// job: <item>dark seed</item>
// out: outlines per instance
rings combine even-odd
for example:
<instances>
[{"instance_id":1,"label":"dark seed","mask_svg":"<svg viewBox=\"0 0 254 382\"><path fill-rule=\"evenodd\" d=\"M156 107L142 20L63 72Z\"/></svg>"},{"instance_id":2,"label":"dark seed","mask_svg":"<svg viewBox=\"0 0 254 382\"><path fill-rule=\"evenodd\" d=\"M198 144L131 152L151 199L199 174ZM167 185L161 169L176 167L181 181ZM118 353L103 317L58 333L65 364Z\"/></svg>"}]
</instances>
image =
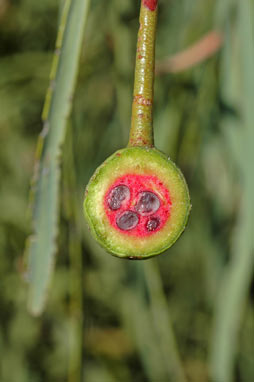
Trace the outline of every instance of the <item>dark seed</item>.
<instances>
[{"instance_id":1,"label":"dark seed","mask_svg":"<svg viewBox=\"0 0 254 382\"><path fill-rule=\"evenodd\" d=\"M154 218L150 218L147 222L146 227L148 231L153 231L159 226L160 222L159 218L155 217Z\"/></svg>"},{"instance_id":2,"label":"dark seed","mask_svg":"<svg viewBox=\"0 0 254 382\"><path fill-rule=\"evenodd\" d=\"M158 197L152 192L147 191L143 191L145 192L142 192L137 204L136 204L135 208L137 212L144 216L150 215L154 213L158 210L160 206L160 202Z\"/></svg>"},{"instance_id":3,"label":"dark seed","mask_svg":"<svg viewBox=\"0 0 254 382\"><path fill-rule=\"evenodd\" d=\"M125 211L117 220L116 222L118 227L122 230L130 230L136 227L139 221L138 214L132 211Z\"/></svg>"},{"instance_id":4,"label":"dark seed","mask_svg":"<svg viewBox=\"0 0 254 382\"><path fill-rule=\"evenodd\" d=\"M130 192L128 187L124 185L120 185L111 190L107 201L110 209L115 210L119 209L121 206L123 201L129 199L130 197Z\"/></svg>"}]
</instances>

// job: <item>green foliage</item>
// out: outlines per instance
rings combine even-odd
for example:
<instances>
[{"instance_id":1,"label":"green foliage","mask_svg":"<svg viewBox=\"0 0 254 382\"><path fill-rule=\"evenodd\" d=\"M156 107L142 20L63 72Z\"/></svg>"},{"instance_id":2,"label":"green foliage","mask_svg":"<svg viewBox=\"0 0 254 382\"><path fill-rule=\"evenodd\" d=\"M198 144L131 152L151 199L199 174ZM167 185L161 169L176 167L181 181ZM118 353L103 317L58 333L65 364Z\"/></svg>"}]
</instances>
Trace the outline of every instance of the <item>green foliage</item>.
<instances>
[{"instance_id":1,"label":"green foliage","mask_svg":"<svg viewBox=\"0 0 254 382\"><path fill-rule=\"evenodd\" d=\"M97 166L114 151L126 145L129 131L139 3L129 0L92 1L81 56L80 72L67 135L63 147L62 175L59 195L60 215L56 267L45 313L39 318L31 317L27 311L27 289L24 280L23 251L30 227L26 218L30 178L32 174L36 142L42 128L40 116L46 92L55 43L60 1L0 1L0 44L1 48L0 75L0 176L0 254L0 380L4 382L50 381L129 382L177 382L176 375L184 375L191 382L218 381L252 382L254 376L253 353L254 311L251 284L253 257L253 100L253 0L201 1L160 1L157 43L157 60L161 59L187 47L212 29L219 26L223 30L225 42L220 53L195 67L179 74L158 76L155 85L155 139L159 148L169 154L183 171L188 181L193 206L189 225L181 239L155 263L151 260L138 264L111 257L95 244L87 229L82 216L82 204L85 185Z\"/></svg>"},{"instance_id":2,"label":"green foliage","mask_svg":"<svg viewBox=\"0 0 254 382\"><path fill-rule=\"evenodd\" d=\"M29 239L28 250L29 308L33 314L40 314L43 308L54 264L54 256L57 248L56 239L58 228L58 201L59 187L61 146L63 142L71 106L82 41L84 27L89 1L79 1L73 2L66 0L63 7L56 45L56 49L51 71L51 81L47 94L43 112L44 126L38 141L33 186L34 200L33 233Z\"/></svg>"}]
</instances>

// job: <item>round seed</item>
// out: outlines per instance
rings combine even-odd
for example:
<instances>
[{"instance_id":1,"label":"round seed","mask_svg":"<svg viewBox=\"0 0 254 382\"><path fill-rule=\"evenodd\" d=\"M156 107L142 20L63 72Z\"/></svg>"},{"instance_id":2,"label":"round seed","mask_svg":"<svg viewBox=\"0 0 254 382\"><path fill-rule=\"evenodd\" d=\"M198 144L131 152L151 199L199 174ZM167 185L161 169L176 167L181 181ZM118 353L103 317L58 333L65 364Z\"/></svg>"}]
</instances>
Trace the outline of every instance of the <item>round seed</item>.
<instances>
[{"instance_id":1,"label":"round seed","mask_svg":"<svg viewBox=\"0 0 254 382\"><path fill-rule=\"evenodd\" d=\"M158 210L160 206L160 202L158 197L152 192L148 191L143 191L145 192L142 192L140 197L135 207L136 211L142 215L142 216L146 216L150 215L154 213Z\"/></svg>"},{"instance_id":2,"label":"round seed","mask_svg":"<svg viewBox=\"0 0 254 382\"><path fill-rule=\"evenodd\" d=\"M120 208L122 204L122 202L130 198L130 191L128 187L124 185L120 185L112 189L107 200L108 205L111 210L116 210Z\"/></svg>"},{"instance_id":3,"label":"round seed","mask_svg":"<svg viewBox=\"0 0 254 382\"><path fill-rule=\"evenodd\" d=\"M154 217L152 218L151 218L147 221L146 226L147 230L149 231L153 231L159 226L160 222L159 218L155 217Z\"/></svg>"},{"instance_id":4,"label":"round seed","mask_svg":"<svg viewBox=\"0 0 254 382\"><path fill-rule=\"evenodd\" d=\"M128 231L136 227L139 221L138 214L132 211L125 211L117 220L116 222L118 227L122 230Z\"/></svg>"}]
</instances>

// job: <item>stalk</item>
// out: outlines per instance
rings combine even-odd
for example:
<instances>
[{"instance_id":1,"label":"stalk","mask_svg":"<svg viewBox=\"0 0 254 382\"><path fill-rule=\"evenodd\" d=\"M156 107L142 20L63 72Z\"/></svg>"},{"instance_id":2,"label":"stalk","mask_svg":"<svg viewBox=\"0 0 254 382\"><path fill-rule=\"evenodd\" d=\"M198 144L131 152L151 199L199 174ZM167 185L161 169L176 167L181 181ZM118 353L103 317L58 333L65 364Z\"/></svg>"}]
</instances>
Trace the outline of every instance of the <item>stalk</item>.
<instances>
[{"instance_id":1,"label":"stalk","mask_svg":"<svg viewBox=\"0 0 254 382\"><path fill-rule=\"evenodd\" d=\"M134 91L133 96L132 111L131 126L128 146L154 147L153 128L153 100L155 53L155 39L157 19L158 0L141 0L140 19L140 26L138 34L135 72Z\"/></svg>"}]
</instances>

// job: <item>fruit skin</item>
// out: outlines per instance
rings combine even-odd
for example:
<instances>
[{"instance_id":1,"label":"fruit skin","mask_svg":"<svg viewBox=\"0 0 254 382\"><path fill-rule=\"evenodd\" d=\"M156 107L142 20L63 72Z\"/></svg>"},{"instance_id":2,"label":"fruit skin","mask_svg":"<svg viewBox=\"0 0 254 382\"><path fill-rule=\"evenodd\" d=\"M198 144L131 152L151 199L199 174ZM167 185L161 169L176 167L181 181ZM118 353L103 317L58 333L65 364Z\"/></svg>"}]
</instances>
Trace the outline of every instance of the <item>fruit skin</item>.
<instances>
[{"instance_id":1,"label":"fruit skin","mask_svg":"<svg viewBox=\"0 0 254 382\"><path fill-rule=\"evenodd\" d=\"M183 231L187 222L191 206L188 188L184 178L181 172L171 160L164 154L155 148L135 147L129 147L118 151L105 160L103 164L99 166L90 180L85 192L84 209L85 217L89 225L91 231L96 240L109 252L117 257L133 259L146 259L161 253L170 247L177 239ZM138 238L118 231L111 226L105 211L104 198L107 191L117 178L126 174L155 175L163 182L164 186L168 188L172 203L170 216L166 224L159 231L148 237Z\"/></svg>"}]
</instances>

